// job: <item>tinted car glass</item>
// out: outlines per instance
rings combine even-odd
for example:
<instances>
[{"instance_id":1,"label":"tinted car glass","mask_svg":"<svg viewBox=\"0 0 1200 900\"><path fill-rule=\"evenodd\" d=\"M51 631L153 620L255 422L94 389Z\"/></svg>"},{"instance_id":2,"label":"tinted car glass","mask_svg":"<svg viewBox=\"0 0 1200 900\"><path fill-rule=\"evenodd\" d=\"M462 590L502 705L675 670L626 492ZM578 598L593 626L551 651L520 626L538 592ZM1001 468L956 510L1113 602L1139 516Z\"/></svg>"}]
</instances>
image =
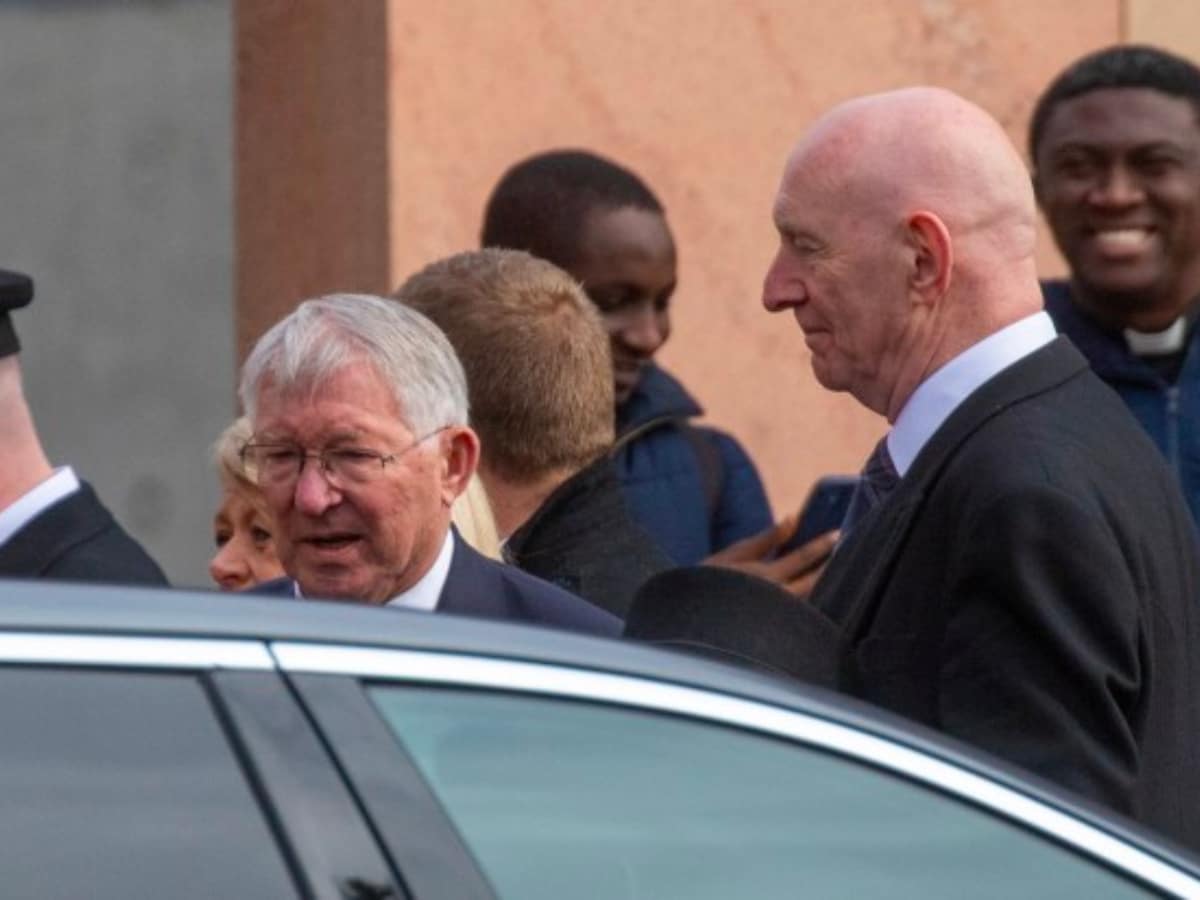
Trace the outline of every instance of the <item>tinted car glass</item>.
<instances>
[{"instance_id":1,"label":"tinted car glass","mask_svg":"<svg viewBox=\"0 0 1200 900\"><path fill-rule=\"evenodd\" d=\"M198 680L185 675L31 668L0 668L0 829L0 870L4 897L207 899L223 897L295 898L297 894L280 853Z\"/></svg>"},{"instance_id":2,"label":"tinted car glass","mask_svg":"<svg viewBox=\"0 0 1200 900\"><path fill-rule=\"evenodd\" d=\"M431 784L501 897L525 900L580 900L778 898L972 898L1055 897L1123 898L1153 896L1113 872L991 814L904 779L831 754L733 728L633 710L527 696L446 689L377 686L369 692L393 732Z\"/></svg>"}]
</instances>

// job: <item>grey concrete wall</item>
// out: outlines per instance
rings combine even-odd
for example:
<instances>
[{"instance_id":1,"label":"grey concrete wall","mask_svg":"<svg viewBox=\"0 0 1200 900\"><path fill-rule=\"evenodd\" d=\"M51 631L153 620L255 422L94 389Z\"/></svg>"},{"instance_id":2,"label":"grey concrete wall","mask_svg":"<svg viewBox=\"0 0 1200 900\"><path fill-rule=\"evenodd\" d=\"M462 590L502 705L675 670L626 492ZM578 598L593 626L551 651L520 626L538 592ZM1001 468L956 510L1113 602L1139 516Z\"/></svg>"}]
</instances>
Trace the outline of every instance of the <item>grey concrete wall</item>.
<instances>
[{"instance_id":1,"label":"grey concrete wall","mask_svg":"<svg viewBox=\"0 0 1200 900\"><path fill-rule=\"evenodd\" d=\"M51 461L73 464L178 584L206 584L216 486L207 448L233 413L232 263L232 33L230 0L3 0L0 4L0 266L24 270L37 280L34 305L16 315L27 391Z\"/></svg>"}]
</instances>

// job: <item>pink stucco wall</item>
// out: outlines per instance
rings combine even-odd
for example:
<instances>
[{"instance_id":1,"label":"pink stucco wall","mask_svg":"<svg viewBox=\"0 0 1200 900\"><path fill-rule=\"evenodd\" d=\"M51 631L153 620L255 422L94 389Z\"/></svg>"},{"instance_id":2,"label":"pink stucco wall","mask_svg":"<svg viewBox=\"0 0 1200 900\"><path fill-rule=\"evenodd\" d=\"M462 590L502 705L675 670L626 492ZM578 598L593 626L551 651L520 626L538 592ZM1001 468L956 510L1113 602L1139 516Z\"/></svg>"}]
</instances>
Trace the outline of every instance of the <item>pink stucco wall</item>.
<instances>
[{"instance_id":1,"label":"pink stucco wall","mask_svg":"<svg viewBox=\"0 0 1200 900\"><path fill-rule=\"evenodd\" d=\"M738 434L760 464L775 506L782 511L799 504L813 478L825 471L853 470L886 425L844 395L831 395L814 382L801 336L790 317L770 318L759 306L760 282L774 247L769 208L784 157L809 120L829 105L850 96L915 83L939 84L969 96L994 113L1020 143L1034 97L1050 77L1073 57L1119 39L1127 11L1118 0L904 0L854 3L844 0L607 0L603 5L566 0L452 0L444 4L391 0L388 10L391 273L394 282L433 257L476 245L481 208L492 184L508 164L529 153L556 146L583 146L611 155L640 172L663 198L680 246L681 268L674 334L662 358L706 403L711 420ZM1041 253L1047 273L1062 267L1048 243Z\"/></svg>"}]
</instances>

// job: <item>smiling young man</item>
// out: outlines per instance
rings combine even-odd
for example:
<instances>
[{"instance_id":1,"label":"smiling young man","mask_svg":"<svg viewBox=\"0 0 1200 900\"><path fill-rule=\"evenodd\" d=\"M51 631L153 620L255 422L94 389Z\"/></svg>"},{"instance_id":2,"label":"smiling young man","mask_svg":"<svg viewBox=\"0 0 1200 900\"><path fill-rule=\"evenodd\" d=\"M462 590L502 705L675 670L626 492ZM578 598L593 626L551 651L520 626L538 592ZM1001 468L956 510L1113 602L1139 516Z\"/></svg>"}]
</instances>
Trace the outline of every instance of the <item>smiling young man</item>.
<instances>
[{"instance_id":1,"label":"smiling young man","mask_svg":"<svg viewBox=\"0 0 1200 900\"><path fill-rule=\"evenodd\" d=\"M420 313L381 298L361 295L333 295L306 301L260 339L244 364L240 392L254 435L242 452L247 471L253 474L276 521L276 550L289 578L263 586L255 591L524 621L597 634L617 634L620 621L574 596L517 570L483 558L451 530L451 503L466 487L479 459L479 441L468 422L467 394L463 369L444 335Z\"/></svg>"},{"instance_id":2,"label":"smiling young man","mask_svg":"<svg viewBox=\"0 0 1200 900\"><path fill-rule=\"evenodd\" d=\"M1059 330L1073 339L1102 379L1115 388L1178 474L1194 518L1200 521L1200 352L1196 352L1196 302L1200 294L1200 69L1183 59L1150 46L1119 46L1098 51L1077 61L1053 81L1037 103L1030 128L1030 150L1039 205L1070 268L1070 280L1044 283L1047 309Z\"/></svg>"}]
</instances>

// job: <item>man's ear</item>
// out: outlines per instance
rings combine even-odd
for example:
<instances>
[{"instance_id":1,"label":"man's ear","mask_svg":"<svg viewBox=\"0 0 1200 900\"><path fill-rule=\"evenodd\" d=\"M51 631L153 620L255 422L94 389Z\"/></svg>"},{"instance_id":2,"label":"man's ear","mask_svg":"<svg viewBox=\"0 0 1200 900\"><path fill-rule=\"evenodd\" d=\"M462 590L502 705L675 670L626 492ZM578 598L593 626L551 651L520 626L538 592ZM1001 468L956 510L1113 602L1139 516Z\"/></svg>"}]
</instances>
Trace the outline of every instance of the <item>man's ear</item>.
<instances>
[{"instance_id":1,"label":"man's ear","mask_svg":"<svg viewBox=\"0 0 1200 900\"><path fill-rule=\"evenodd\" d=\"M942 220L934 213L922 210L914 213L907 219L907 240L914 257L909 279L909 287L921 297L933 301L939 300L948 292L951 282L954 261L952 243L949 232Z\"/></svg>"},{"instance_id":2,"label":"man's ear","mask_svg":"<svg viewBox=\"0 0 1200 900\"><path fill-rule=\"evenodd\" d=\"M468 483L478 466L480 454L480 443L477 435L471 428L464 426L450 426L441 434L441 457L442 499L445 506L449 507L457 497L465 491Z\"/></svg>"}]
</instances>

